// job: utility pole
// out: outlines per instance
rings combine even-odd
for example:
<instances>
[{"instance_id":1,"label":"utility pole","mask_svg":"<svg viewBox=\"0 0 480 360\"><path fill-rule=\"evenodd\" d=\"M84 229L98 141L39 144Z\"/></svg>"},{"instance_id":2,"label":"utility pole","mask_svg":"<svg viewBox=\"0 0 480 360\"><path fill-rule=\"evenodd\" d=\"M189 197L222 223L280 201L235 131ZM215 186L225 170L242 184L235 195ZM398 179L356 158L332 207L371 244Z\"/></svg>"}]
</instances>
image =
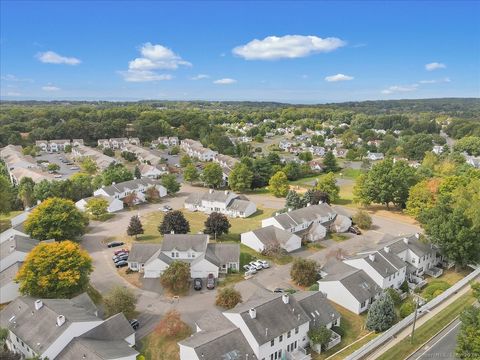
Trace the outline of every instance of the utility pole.
<instances>
[{"instance_id":1,"label":"utility pole","mask_svg":"<svg viewBox=\"0 0 480 360\"><path fill-rule=\"evenodd\" d=\"M415 309L413 322L412 327L411 338L411 342L413 345L414 338L414 334L416 322L418 310L418 302L419 304L420 300L425 301L425 299L424 299L418 295L414 294L411 294L414 296L415 300Z\"/></svg>"}]
</instances>

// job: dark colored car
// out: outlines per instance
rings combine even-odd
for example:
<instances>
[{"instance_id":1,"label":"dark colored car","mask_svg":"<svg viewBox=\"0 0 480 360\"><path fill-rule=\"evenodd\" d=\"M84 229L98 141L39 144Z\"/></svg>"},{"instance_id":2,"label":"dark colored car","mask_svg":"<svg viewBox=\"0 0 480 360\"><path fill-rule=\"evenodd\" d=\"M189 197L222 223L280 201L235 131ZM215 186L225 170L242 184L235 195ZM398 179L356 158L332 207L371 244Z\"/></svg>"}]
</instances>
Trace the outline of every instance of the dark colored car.
<instances>
[{"instance_id":1,"label":"dark colored car","mask_svg":"<svg viewBox=\"0 0 480 360\"><path fill-rule=\"evenodd\" d=\"M130 324L134 330L137 330L139 328L140 324L138 320L136 319L132 319L130 322Z\"/></svg>"},{"instance_id":2,"label":"dark colored car","mask_svg":"<svg viewBox=\"0 0 480 360\"><path fill-rule=\"evenodd\" d=\"M116 247L124 245L124 242L114 241L113 242L109 242L107 245L108 248Z\"/></svg>"},{"instance_id":3,"label":"dark colored car","mask_svg":"<svg viewBox=\"0 0 480 360\"><path fill-rule=\"evenodd\" d=\"M215 278L213 274L211 273L210 273L207 278L207 282L206 285L207 289L211 290L215 288Z\"/></svg>"},{"instance_id":4,"label":"dark colored car","mask_svg":"<svg viewBox=\"0 0 480 360\"><path fill-rule=\"evenodd\" d=\"M116 268L120 268L123 267L128 266L128 262L124 260L119 260L121 261L116 262L115 265Z\"/></svg>"},{"instance_id":5,"label":"dark colored car","mask_svg":"<svg viewBox=\"0 0 480 360\"><path fill-rule=\"evenodd\" d=\"M349 232L354 234L356 235L360 235L361 233L362 232L358 229L359 228L355 226L351 226L348 230Z\"/></svg>"},{"instance_id":6,"label":"dark colored car","mask_svg":"<svg viewBox=\"0 0 480 360\"><path fill-rule=\"evenodd\" d=\"M128 260L128 254L123 254L121 255L115 256L111 259L116 263L118 263L120 261L124 261Z\"/></svg>"},{"instance_id":7,"label":"dark colored car","mask_svg":"<svg viewBox=\"0 0 480 360\"><path fill-rule=\"evenodd\" d=\"M276 293L284 293L284 290L281 288L275 288L273 292Z\"/></svg>"},{"instance_id":8,"label":"dark colored car","mask_svg":"<svg viewBox=\"0 0 480 360\"><path fill-rule=\"evenodd\" d=\"M195 278L193 281L193 285L194 289L198 291L201 290L203 286L202 279L198 278Z\"/></svg>"}]
</instances>

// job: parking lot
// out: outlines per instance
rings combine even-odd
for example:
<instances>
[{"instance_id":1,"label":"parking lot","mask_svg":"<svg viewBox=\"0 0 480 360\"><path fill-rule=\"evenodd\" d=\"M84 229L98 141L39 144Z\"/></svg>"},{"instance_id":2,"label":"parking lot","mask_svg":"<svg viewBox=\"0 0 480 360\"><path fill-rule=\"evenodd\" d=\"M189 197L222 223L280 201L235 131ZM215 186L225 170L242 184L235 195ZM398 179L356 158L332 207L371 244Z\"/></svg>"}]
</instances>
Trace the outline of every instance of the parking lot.
<instances>
[{"instance_id":1,"label":"parking lot","mask_svg":"<svg viewBox=\"0 0 480 360\"><path fill-rule=\"evenodd\" d=\"M37 161L42 161L46 163L52 163L56 164L60 166L60 170L56 171L60 175L62 175L62 179L68 178L74 174L79 172L78 165L71 162L71 165L67 165L67 163L61 161L61 159L65 159L65 160L69 161L69 154L65 154L64 152L57 152L51 153L43 152L38 156L36 158ZM72 167L76 167L78 169L72 169Z\"/></svg>"}]
</instances>

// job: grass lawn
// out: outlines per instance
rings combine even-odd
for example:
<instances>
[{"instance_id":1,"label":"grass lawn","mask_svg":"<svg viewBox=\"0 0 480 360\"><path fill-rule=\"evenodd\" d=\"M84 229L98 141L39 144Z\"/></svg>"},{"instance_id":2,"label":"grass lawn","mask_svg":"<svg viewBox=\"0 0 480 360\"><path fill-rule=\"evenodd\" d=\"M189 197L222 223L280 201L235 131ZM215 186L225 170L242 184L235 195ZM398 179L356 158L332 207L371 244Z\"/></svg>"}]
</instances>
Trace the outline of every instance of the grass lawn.
<instances>
[{"instance_id":1,"label":"grass lawn","mask_svg":"<svg viewBox=\"0 0 480 360\"><path fill-rule=\"evenodd\" d=\"M452 286L464 277L468 275L471 271L470 269L462 269L458 270L458 271L453 268L452 269L444 270L443 274L437 279L430 277L427 278L427 281L430 282L436 280L440 280L445 282Z\"/></svg>"},{"instance_id":2,"label":"grass lawn","mask_svg":"<svg viewBox=\"0 0 480 360\"><path fill-rule=\"evenodd\" d=\"M0 232L2 232L6 230L11 227L10 219L11 219L23 212L21 211L12 211L7 214L0 214Z\"/></svg>"},{"instance_id":3,"label":"grass lawn","mask_svg":"<svg viewBox=\"0 0 480 360\"><path fill-rule=\"evenodd\" d=\"M466 307L474 303L475 299L470 292L460 297L434 317L418 328L416 329L413 344L411 342L409 336L395 346L383 354L378 359L382 360L397 359L403 359L416 350L461 313Z\"/></svg>"},{"instance_id":4,"label":"grass lawn","mask_svg":"<svg viewBox=\"0 0 480 360\"><path fill-rule=\"evenodd\" d=\"M340 186L340 191L339 193L340 199L337 203L341 205L352 206L356 206L356 205L353 201L353 192L354 184L344 184Z\"/></svg>"},{"instance_id":5,"label":"grass lawn","mask_svg":"<svg viewBox=\"0 0 480 360\"><path fill-rule=\"evenodd\" d=\"M179 348L177 342L182 340L188 337L191 333L186 333L172 338L157 334L157 332L155 331L151 333L141 341L141 352L145 357L146 360L180 360Z\"/></svg>"},{"instance_id":6,"label":"grass lawn","mask_svg":"<svg viewBox=\"0 0 480 360\"><path fill-rule=\"evenodd\" d=\"M252 249L240 243L240 265L241 267L251 261L255 259L262 259L282 265L287 264L293 261L293 256L289 255L285 255L280 257L275 257L264 256Z\"/></svg>"},{"instance_id":7,"label":"grass lawn","mask_svg":"<svg viewBox=\"0 0 480 360\"><path fill-rule=\"evenodd\" d=\"M362 174L362 170L361 169L345 168L340 171L339 174L342 174L342 178L354 179L355 180Z\"/></svg>"},{"instance_id":8,"label":"grass lawn","mask_svg":"<svg viewBox=\"0 0 480 360\"><path fill-rule=\"evenodd\" d=\"M342 234L336 233L332 233L330 236L330 238L336 242L341 242L349 238L348 237L348 236Z\"/></svg>"},{"instance_id":9,"label":"grass lawn","mask_svg":"<svg viewBox=\"0 0 480 360\"><path fill-rule=\"evenodd\" d=\"M358 315L336 304L331 303L334 307L341 315L341 324L340 326L344 332L341 343L333 348L314 357L315 360L322 360L335 353L344 347L352 343L356 340L368 334L370 332L364 328L364 326L366 315ZM344 359L346 355L347 355L355 350L355 346L360 347L364 343L375 336L375 333L366 338L361 341L361 343L351 347L334 357L334 359Z\"/></svg>"}]
</instances>

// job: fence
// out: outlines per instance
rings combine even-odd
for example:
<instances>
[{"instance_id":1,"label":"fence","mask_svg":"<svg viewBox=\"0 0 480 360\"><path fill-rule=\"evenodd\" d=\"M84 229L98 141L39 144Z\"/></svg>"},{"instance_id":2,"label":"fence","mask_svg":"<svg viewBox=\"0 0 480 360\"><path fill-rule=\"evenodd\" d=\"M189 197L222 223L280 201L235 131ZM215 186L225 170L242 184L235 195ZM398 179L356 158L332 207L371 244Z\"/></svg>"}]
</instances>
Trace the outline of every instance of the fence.
<instances>
[{"instance_id":1,"label":"fence","mask_svg":"<svg viewBox=\"0 0 480 360\"><path fill-rule=\"evenodd\" d=\"M394 337L398 333L408 326L413 322L414 314L410 314L410 315L391 327L391 328L345 358L345 360L358 360L363 358ZM465 277L441 294L422 306L418 310L417 319L421 317L429 311L434 308L449 297L457 292L480 274L480 266L471 273Z\"/></svg>"}]
</instances>

